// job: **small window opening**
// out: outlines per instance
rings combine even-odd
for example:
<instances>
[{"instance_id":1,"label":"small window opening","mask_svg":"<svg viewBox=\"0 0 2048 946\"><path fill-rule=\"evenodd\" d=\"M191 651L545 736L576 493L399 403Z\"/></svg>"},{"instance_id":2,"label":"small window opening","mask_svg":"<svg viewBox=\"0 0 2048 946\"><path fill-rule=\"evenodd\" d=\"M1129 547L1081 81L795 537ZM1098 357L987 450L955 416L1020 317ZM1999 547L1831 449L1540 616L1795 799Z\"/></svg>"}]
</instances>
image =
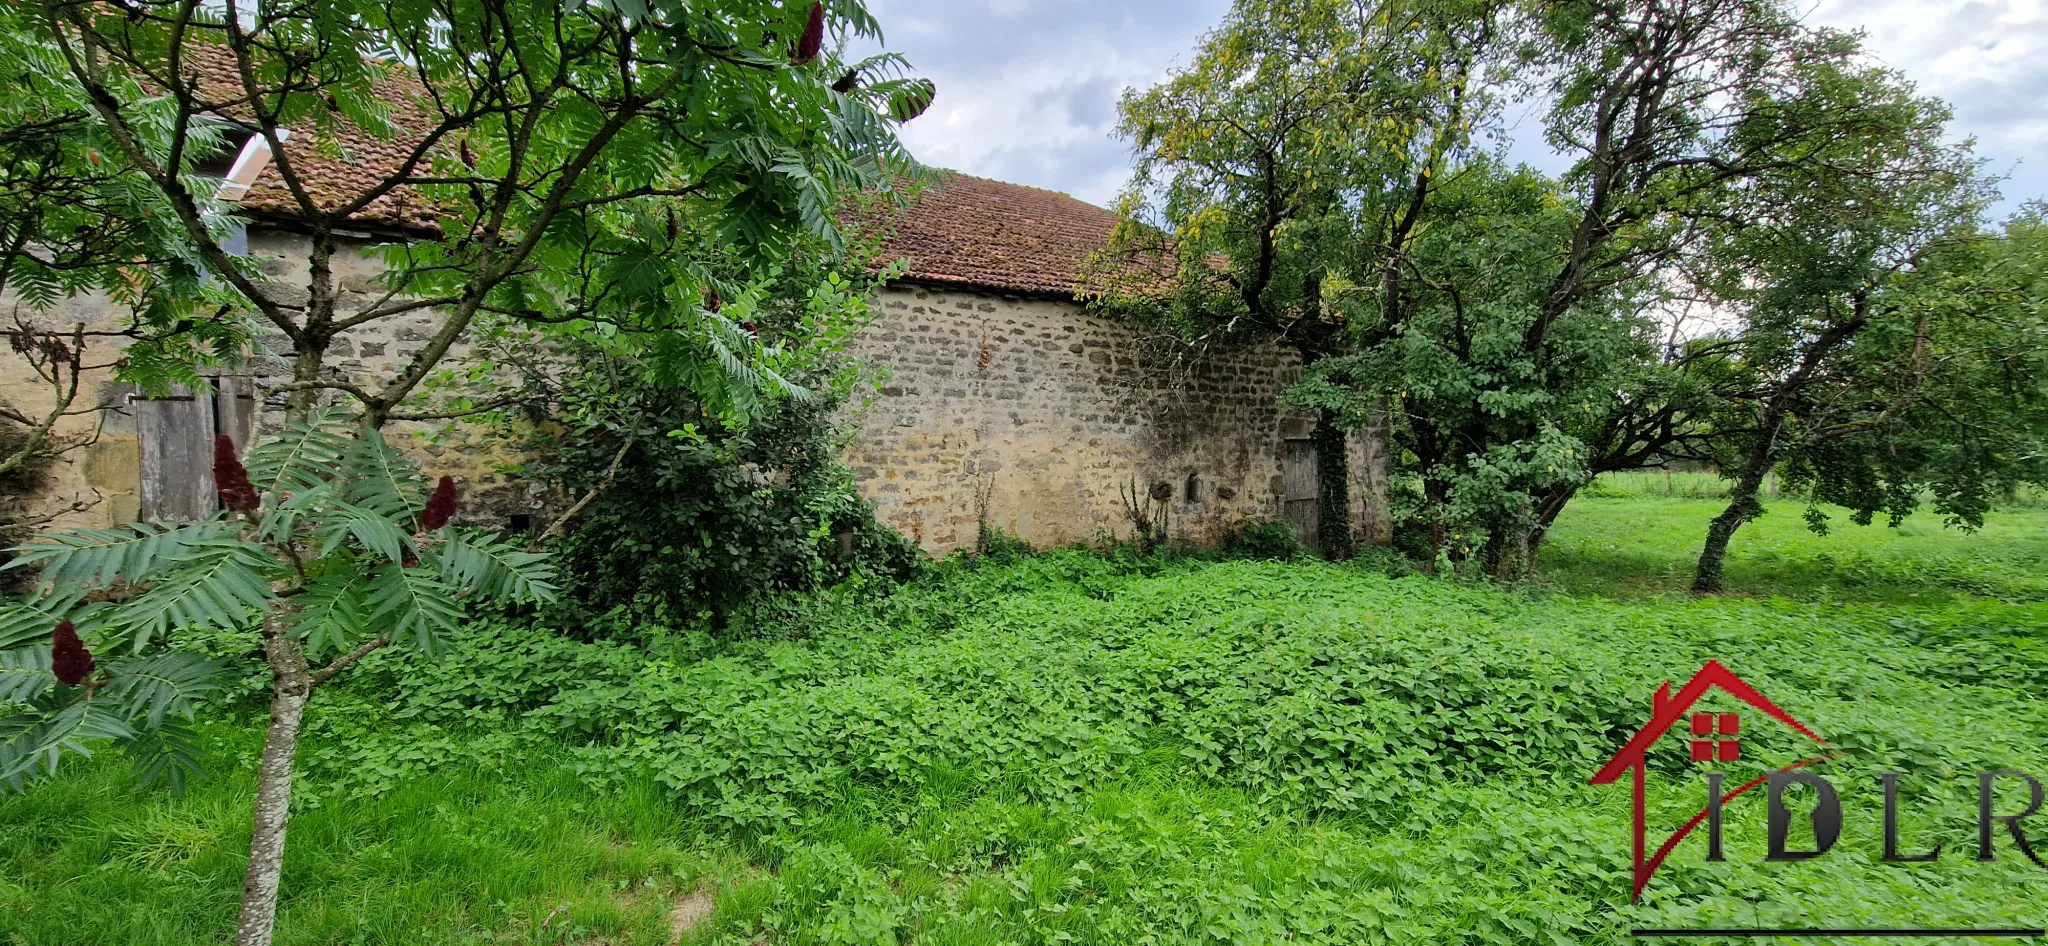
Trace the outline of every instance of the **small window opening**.
<instances>
[{"instance_id":1,"label":"small window opening","mask_svg":"<svg viewBox=\"0 0 2048 946\"><path fill-rule=\"evenodd\" d=\"M1186 480L1184 490L1185 500L1190 503L1201 502L1201 486L1198 475L1191 473Z\"/></svg>"},{"instance_id":2,"label":"small window opening","mask_svg":"<svg viewBox=\"0 0 2048 946\"><path fill-rule=\"evenodd\" d=\"M507 518L510 531L521 533L529 533L532 529L532 517L528 514L512 514Z\"/></svg>"}]
</instances>

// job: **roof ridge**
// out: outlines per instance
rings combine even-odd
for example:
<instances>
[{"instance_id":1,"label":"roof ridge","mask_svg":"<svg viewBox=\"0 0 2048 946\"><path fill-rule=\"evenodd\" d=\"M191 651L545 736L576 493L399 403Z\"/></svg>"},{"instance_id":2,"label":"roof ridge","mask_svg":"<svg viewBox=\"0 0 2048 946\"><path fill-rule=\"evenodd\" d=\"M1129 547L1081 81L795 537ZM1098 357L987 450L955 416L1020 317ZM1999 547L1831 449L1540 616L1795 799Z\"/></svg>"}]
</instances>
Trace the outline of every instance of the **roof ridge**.
<instances>
[{"instance_id":1,"label":"roof ridge","mask_svg":"<svg viewBox=\"0 0 2048 946\"><path fill-rule=\"evenodd\" d=\"M932 169L946 176L904 211L882 249L883 259L907 261L906 279L990 290L1067 296L1104 290L1113 277L1102 271L1101 254L1113 245L1116 232L1125 219L1113 211L1048 188L997 180L950 169ZM1166 266L1131 263L1125 268L1152 269L1151 277L1170 279Z\"/></svg>"},{"instance_id":2,"label":"roof ridge","mask_svg":"<svg viewBox=\"0 0 2048 946\"><path fill-rule=\"evenodd\" d=\"M942 173L971 180L998 185L1005 188L1033 191L1067 199L1076 203L1099 210L1114 216L1114 211L1081 199L1068 192L1033 185L1001 180L947 168L933 168Z\"/></svg>"}]
</instances>

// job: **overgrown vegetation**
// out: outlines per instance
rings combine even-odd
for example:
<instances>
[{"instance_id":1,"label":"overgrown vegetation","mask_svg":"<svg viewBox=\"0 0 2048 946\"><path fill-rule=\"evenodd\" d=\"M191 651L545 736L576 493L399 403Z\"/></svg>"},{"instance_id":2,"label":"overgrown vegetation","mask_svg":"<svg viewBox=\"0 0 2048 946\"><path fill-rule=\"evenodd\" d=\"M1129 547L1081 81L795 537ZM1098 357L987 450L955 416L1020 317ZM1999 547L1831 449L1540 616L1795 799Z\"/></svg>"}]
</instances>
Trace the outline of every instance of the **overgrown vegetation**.
<instances>
[{"instance_id":1,"label":"overgrown vegetation","mask_svg":"<svg viewBox=\"0 0 2048 946\"><path fill-rule=\"evenodd\" d=\"M358 487L402 482L377 430L389 421L458 418L508 405L491 361L443 398L423 398L459 340L514 328L554 343L632 352L643 375L739 427L765 399L805 397L752 326L721 311L720 294L758 300L787 256L818 244L837 251L839 199L856 191L885 203L916 170L894 130L929 104L933 90L892 53L843 62L844 39L879 36L879 26L859 0L565 5L514 0L306 5L259 0L241 7L144 0L94 7L54 0L4 13L0 205L0 283L34 307L99 288L131 311L125 374L193 381L197 363L249 356L255 323L290 350L289 380L267 387L288 400L285 441L305 445L321 404L341 398L364 424L355 441L378 451L309 450L277 463L299 471L255 490L227 444L216 457L215 477L228 517L176 528L61 534L41 542L45 587L4 614L0 781L45 773L95 738L169 744L165 714L190 715L198 685L111 660L101 681L68 619L76 617L94 646L121 645L141 659L175 627L222 633L260 624L273 701L237 944L270 944L301 713L313 688L385 641L431 647L458 629L462 598L534 601L543 555L441 533L455 486L446 477L424 512L405 486L359 496ZM205 164L229 151L234 134L262 144L307 264L292 276L268 272L221 238L236 227ZM54 393L50 406L7 410L32 436L0 470L50 451L49 427L74 409L87 361L83 324L64 337L20 323L10 335ZM339 373L328 357L346 333L426 315L432 327L388 375ZM374 247L384 266L369 286L343 281L368 228L407 236ZM114 585L146 591L91 625L81 599ZM322 175L308 155L347 160L361 175ZM315 670L306 653L363 644ZM811 300L848 301L834 283L809 287ZM343 156L382 146L378 162ZM159 744L144 757L178 759Z\"/></svg>"},{"instance_id":2,"label":"overgrown vegetation","mask_svg":"<svg viewBox=\"0 0 2048 946\"><path fill-rule=\"evenodd\" d=\"M609 393L611 414L630 429L584 424L548 438L553 448L536 474L576 495L602 488L596 499L555 545L577 613L555 615L587 628L599 617L615 627L657 626L726 628L736 616L747 617L793 592L809 591L859 574L892 581L907 578L921 562L921 554L907 539L875 521L871 506L854 490L851 473L839 460L834 400L775 402L744 426L721 422L687 394L621 378Z\"/></svg>"},{"instance_id":3,"label":"overgrown vegetation","mask_svg":"<svg viewBox=\"0 0 2048 946\"><path fill-rule=\"evenodd\" d=\"M2048 714L2027 682L2048 669L2047 520L2038 509L1995 513L1968 557L1934 525L1852 527L1815 544L1785 503L1735 539L1729 581L1802 571L1774 600L1685 597L1690 534L1715 512L1712 501L1591 500L1562 519L1547 578L1564 589L1626 591L1622 600L1384 575L1357 567L1046 552L1003 565L950 566L886 599L846 590L816 598L781 640L665 632L640 646L568 640L544 627L492 621L444 663L379 653L311 712L305 789L315 800L287 866L281 941L304 943L666 943L674 904L710 905L685 941L815 943L1365 941L1624 943L1630 925L2025 925L2040 872L2008 847L1989 865L1953 854L1932 865L1879 865L1877 770L1906 771L1902 831L1913 845L1974 840L1976 768L2047 769ZM205 942L228 922L256 735L248 726L212 725L205 740L232 774L181 799L136 789L117 766L78 767L39 793L0 800L0 943ZM1627 907L1628 792L1584 781L1642 718L1657 682L1688 676L1709 656L1728 664L1849 753L1827 767L1852 814L1837 853L1807 864L1764 864L1760 798L1729 806L1729 862L1703 864L1697 839L1680 849L1639 908ZM1652 823L1676 823L1697 808L1697 778L1675 739L1657 763ZM1745 730L1745 761L1796 750L1776 731ZM1822 554L1871 562L1861 578L1821 570ZM1645 561L1674 570L1664 583L1625 574Z\"/></svg>"},{"instance_id":4,"label":"overgrown vegetation","mask_svg":"<svg viewBox=\"0 0 2048 946\"><path fill-rule=\"evenodd\" d=\"M271 938L301 728L314 691L370 653L391 646L430 655L446 652L462 634L467 604L532 604L554 598L548 556L513 548L497 536L453 525L459 499L453 479L443 476L430 494L423 477L368 424L351 433L339 411L318 412L252 449L245 470L227 434L214 441L213 477L223 509L204 520L169 526L142 522L111 530L78 530L41 536L7 567L37 567L37 589L0 614L0 781L13 788L56 774L67 757L90 757L94 745L117 744L132 760L141 784L165 782L176 792L202 767L193 722L206 699L233 679L269 670L271 698L237 940L265 943ZM261 642L217 661L194 651L185 637L254 626Z\"/></svg>"},{"instance_id":5,"label":"overgrown vegetation","mask_svg":"<svg viewBox=\"0 0 2048 946\"><path fill-rule=\"evenodd\" d=\"M1286 523L1241 521L1214 556L1171 543L1168 483L1120 496L1130 538L1038 554L994 525L982 481L974 549L926 571L905 539L878 526L835 458L834 409L856 386L833 362L882 279L836 225L885 211L919 176L893 133L933 98L894 55L843 62L824 39L879 35L858 0L566 5L503 0L216 7L179 0L46 1L0 13L8 99L0 109L0 282L34 310L98 289L129 309L121 376L160 387L248 348L252 319L290 343L287 423L242 464L223 435L212 470L224 510L203 522L45 536L26 552L43 583L0 617L0 782L49 781L0 805L0 937L16 944L235 941L312 943L1624 942L1635 925L2019 926L2043 876L2022 860L1877 864L1875 773L1908 772L1908 834L1963 841L1978 827L1973 770L2044 770L2048 515L1990 509L2048 479L2048 256L2038 207L1989 226L1986 189L1939 103L1783 3L1241 0L1188 65L1120 109L1139 158L1105 303L1202 346L1253 334L1293 349L1306 376L1287 398L1316 413L1323 557L1350 560L1345 429L1385 423L1398 467L1395 535L1410 562L1310 563ZM1626 902L1626 793L1584 784L1673 678L1723 660L1843 749L1827 768L1864 824L1827 861L1764 864L1759 804L1730 812L1731 862L1678 858L1639 907ZM455 483L425 484L381 438L385 421L493 417L518 404L541 431L535 472L574 501L549 534L569 592L556 607L549 555L455 525ZM226 153L229 128L263 138L309 255L296 288L229 253L205 163ZM77 411L86 335L18 322L11 343L53 393L49 409L7 408L2 477L81 442L49 432ZM328 351L350 329L433 312L434 329L391 375L338 376ZM1577 163L1560 177L1509 166L1481 143L1516 94L1544 96L1543 133ZM329 155L362 135L404 155L359 192L315 200L286 135ZM373 207L419 197L374 292L343 290L337 268ZM1698 773L1673 739L1654 756L1657 823L1692 813ZM1796 749L1785 733L1750 727L1737 780ZM1714 492L1635 472L1707 461L1733 481ZM1778 514L1777 474L1815 532L1846 511L1825 543ZM1968 539L1904 519L1926 496ZM285 848L296 776L315 815ZM139 781L89 755L114 744L139 763ZM1728 317L1702 332L1672 314L1693 303ZM219 774L177 797L205 749ZM479 344L467 371L443 364L461 338ZM236 66L196 81L193 61Z\"/></svg>"}]
</instances>

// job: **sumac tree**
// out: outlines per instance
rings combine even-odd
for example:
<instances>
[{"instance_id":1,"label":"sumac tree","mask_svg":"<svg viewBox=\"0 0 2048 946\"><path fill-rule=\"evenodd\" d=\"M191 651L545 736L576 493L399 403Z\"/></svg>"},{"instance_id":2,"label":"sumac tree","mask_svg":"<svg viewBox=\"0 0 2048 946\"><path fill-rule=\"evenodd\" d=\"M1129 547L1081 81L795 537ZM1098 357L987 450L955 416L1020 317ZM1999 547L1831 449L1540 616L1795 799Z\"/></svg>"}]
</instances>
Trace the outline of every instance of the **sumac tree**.
<instances>
[{"instance_id":1,"label":"sumac tree","mask_svg":"<svg viewBox=\"0 0 2048 946\"><path fill-rule=\"evenodd\" d=\"M251 461L263 507L168 531L151 525L40 544L26 558L45 567L46 603L107 581L149 591L107 612L108 626L73 619L95 646L145 650L181 623L261 620L274 690L239 943L269 943L299 715L312 688L352 660L353 650L314 670L307 657L361 627L363 652L386 641L432 648L453 628L459 589L500 597L539 596L538 560L478 538L410 538L425 501L375 430L388 421L469 415L506 406L468 386L436 404L421 395L457 343L484 321L501 320L572 341L638 334L655 373L719 411L742 413L758 391L795 396L752 333L720 313L716 298L742 293L800 237L835 242L837 195L850 188L889 194L909 162L891 123L915 116L934 91L889 54L850 64L827 51L828 33L876 35L879 27L859 0L563 3L529 0L344 0L340 3L50 0L25 7L122 162L194 247L198 264L289 349L290 376L269 389L289 394L288 437ZM300 283L268 276L217 241L209 185L190 173L217 149L227 126L262 139L309 257ZM434 320L430 335L389 377L345 377L328 359L336 340L350 330L423 314ZM407 206L411 240L381 247L386 269L375 291L343 291L336 262L369 211ZM318 180L294 154L334 153L366 140L399 157L354 180ZM720 286L693 243L709 232L751 263ZM363 420L362 432L344 438L318 406L339 394Z\"/></svg>"},{"instance_id":2,"label":"sumac tree","mask_svg":"<svg viewBox=\"0 0 2048 946\"><path fill-rule=\"evenodd\" d=\"M798 38L833 31L878 36L878 25L857 0L810 4L762 0L566 4L536 0L430 0L309 5L283 0L207 4L191 0L47 0L41 24L123 161L160 194L209 269L241 296L258 321L290 342L291 376L270 389L290 393L302 413L325 391L349 395L372 422L462 413L495 405L467 390L450 403L418 404L423 384L479 319L510 319L570 336L630 329L669 337L658 350L709 399L769 372L747 333L702 303L713 276L688 241L708 230L768 266L801 234L836 240L836 195L853 188L888 193L909 161L887 116L931 91L890 54L848 64ZM300 284L268 277L220 245L209 229L207 186L188 175L227 126L238 127L266 143L294 227L307 237L308 264ZM329 364L329 351L344 332L422 314L435 317L431 336L388 378L343 378ZM367 217L406 226L410 238L381 247L385 269L378 292L344 291L336 262ZM316 180L302 157L369 144L396 156L346 180Z\"/></svg>"},{"instance_id":3,"label":"sumac tree","mask_svg":"<svg viewBox=\"0 0 2048 946\"><path fill-rule=\"evenodd\" d=\"M273 675L268 736L260 765L251 851L238 942L267 943L274 918L299 730L314 690L379 647L396 646L434 654L459 637L468 605L547 601L554 597L549 559L452 522L458 497L446 476L430 495L421 475L371 427L350 425L337 411L322 411L252 449L244 470L225 435L217 442L215 474L225 509L203 522L50 533L29 544L9 567L40 567L39 588L0 614L0 707L13 707L0 721L0 780L19 788L25 780L55 774L65 755L87 755L94 740L111 740L128 751L143 778L180 785L200 764L190 722L205 694L248 670L179 649L181 629L260 626L264 660Z\"/></svg>"}]
</instances>

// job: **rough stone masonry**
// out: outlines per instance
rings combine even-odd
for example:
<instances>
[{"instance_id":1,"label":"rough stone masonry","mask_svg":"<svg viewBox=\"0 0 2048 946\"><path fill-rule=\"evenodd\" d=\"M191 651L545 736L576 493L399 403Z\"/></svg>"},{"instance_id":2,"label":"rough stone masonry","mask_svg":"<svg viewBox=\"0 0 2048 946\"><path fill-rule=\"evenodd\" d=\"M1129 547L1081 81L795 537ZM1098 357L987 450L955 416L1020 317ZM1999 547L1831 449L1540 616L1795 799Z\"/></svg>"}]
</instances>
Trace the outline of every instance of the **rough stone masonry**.
<instances>
[{"instance_id":1,"label":"rough stone masonry","mask_svg":"<svg viewBox=\"0 0 2048 946\"><path fill-rule=\"evenodd\" d=\"M1235 519L1281 516L1283 441L1307 437L1313 421L1283 412L1278 395L1300 372L1295 354L1269 342L1188 361L1185 349L1095 314L1073 301L903 283L882 291L875 322L855 338L854 355L889 372L878 396L858 414L859 430L845 452L863 494L876 504L879 518L936 554L974 545L985 521L1041 547L1131 536L1133 511L1152 515L1174 536L1212 544ZM1353 514L1362 538L1376 542L1385 478L1372 476L1366 439L1353 437Z\"/></svg>"},{"instance_id":2,"label":"rough stone masonry","mask_svg":"<svg viewBox=\"0 0 2048 946\"><path fill-rule=\"evenodd\" d=\"M1240 517L1280 518L1303 478L1298 457L1314 421L1282 410L1279 393L1300 374L1295 354L1272 343L1253 343L1201 355L1075 302L1076 274L1117 223L1108 212L1053 192L959 175L910 210L885 250L909 261L909 276L881 293L874 322L856 336L850 352L888 378L870 402L848 408L857 427L844 456L881 518L935 555L974 545L984 522L1044 546L1132 536L1134 515L1147 516L1174 537L1212 543ZM113 407L94 445L66 457L47 472L39 496L10 498L23 507L98 495L100 502L55 524L104 527L138 517L146 433L135 423L129 394L102 377L101 400ZM428 474L457 476L466 494L465 514L501 525L522 514L540 520L557 499L505 474L520 459L477 428L437 423L391 425L386 434L422 460ZM438 316L428 310L403 320L362 327L333 342L331 366L348 379L371 387L390 377L433 332ZM1382 440L1351 437L1353 530L1363 542L1385 542L1385 458ZM285 228L251 222L247 250L280 286L304 285L305 240ZM344 309L377 298L380 264L367 241L335 259ZM32 413L42 396L19 362L0 362L0 395ZM112 327L119 319L103 300L77 299L42 321ZM240 372L256 380L285 373L281 337ZM259 433L276 423L279 396L258 407L252 424ZM72 417L59 433L84 437L101 418Z\"/></svg>"}]
</instances>

